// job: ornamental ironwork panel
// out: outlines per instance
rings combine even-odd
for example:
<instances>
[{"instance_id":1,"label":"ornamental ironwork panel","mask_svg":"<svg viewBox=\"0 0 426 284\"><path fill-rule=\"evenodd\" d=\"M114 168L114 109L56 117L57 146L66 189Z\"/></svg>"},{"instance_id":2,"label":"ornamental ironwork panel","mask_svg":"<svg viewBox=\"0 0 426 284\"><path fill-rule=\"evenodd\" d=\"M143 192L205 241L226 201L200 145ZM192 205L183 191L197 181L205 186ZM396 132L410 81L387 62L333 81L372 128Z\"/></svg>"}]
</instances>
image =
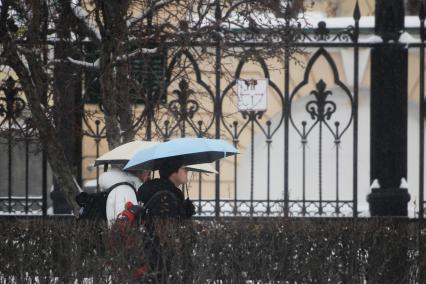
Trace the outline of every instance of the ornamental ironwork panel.
<instances>
[{"instance_id":1,"label":"ornamental ironwork panel","mask_svg":"<svg viewBox=\"0 0 426 284\"><path fill-rule=\"evenodd\" d=\"M215 104L213 92L210 87L204 80L198 64L192 54L187 49L182 49L175 52L167 69L165 80L169 83L168 94L166 102L161 102L151 106L152 110L147 115L148 119L146 124L147 130L152 131L148 136L153 137L159 140L168 140L172 137L178 137L193 136L200 137L209 136L208 133L212 127L214 122ZM174 77L174 69L180 64L184 64L189 65L195 76L195 80L190 80L187 76L178 77ZM176 82L176 84L171 83Z\"/></svg>"},{"instance_id":2,"label":"ornamental ironwork panel","mask_svg":"<svg viewBox=\"0 0 426 284\"><path fill-rule=\"evenodd\" d=\"M0 184L0 214L4 215L17 214L29 214L46 215L47 207L47 202L48 170L42 150L38 138L38 134L31 117L28 106L17 81L9 76L0 87L0 154L2 158L0 160L0 179L3 181Z\"/></svg>"},{"instance_id":3,"label":"ornamental ironwork panel","mask_svg":"<svg viewBox=\"0 0 426 284\"><path fill-rule=\"evenodd\" d=\"M312 179L313 173L307 172L307 156L310 144L317 143L318 147L316 163L318 163L317 177L318 187L318 212L320 216L324 213L323 206L323 197L324 185L323 170L330 170L330 167L324 167L325 163L333 159L324 160L324 147L326 147L327 140L324 132L327 131L330 136L328 143L334 143L335 153L335 186L335 195L334 214L339 215L342 213L339 205L340 201L340 171L349 165L342 165L339 157L342 138L352 123L353 118L353 114L357 111L354 107L352 94L346 85L339 79L339 75L334 61L330 55L324 48L320 48L310 59L305 70L304 79L295 87L290 97L290 122L300 138L302 166L302 182L301 186L302 196L302 214L307 212L306 201L308 188L307 181L308 178ZM320 58L324 58L332 71L333 78L332 82L341 90L341 95L344 99L339 104L336 100L338 95L327 89L327 85L323 79L319 79L315 84L315 89L310 91L306 99L300 99L296 102L296 97L300 92L309 82L310 74L314 65ZM344 106L347 109L345 114L342 113L338 118L336 111ZM303 105L296 109L297 104ZM302 116L303 110L307 114ZM327 186L329 189L331 185L329 182ZM296 116L300 117L298 120Z\"/></svg>"},{"instance_id":4,"label":"ornamental ironwork panel","mask_svg":"<svg viewBox=\"0 0 426 284\"><path fill-rule=\"evenodd\" d=\"M270 196L271 190L271 150L273 138L283 123L284 117L284 97L281 90L273 80L271 80L268 68L264 58L257 57L252 59L252 63L257 64L263 73L263 77L269 79L268 83L270 90L270 100L278 103L272 113L270 110L264 111L248 111L238 112L238 105L236 91L236 81L241 78L241 74L245 64L249 62L249 58L242 58L236 68L234 78L224 89L221 99L221 108L223 112L221 115L222 125L226 132L224 136L234 143L235 148L240 148L240 140L243 139L249 143L246 158L249 162L249 168L247 173L238 173L238 167L241 157L238 155L233 157L233 202L232 211L234 216L251 215L257 214L256 211L263 207L266 215L271 213L271 200ZM266 172L266 183L262 189L266 193L264 197L265 202L257 201L255 197L256 190L261 190L255 186L256 174L255 164L262 163L261 169ZM266 158L259 162L255 154L255 137L257 131L259 134L259 139L265 144L267 149ZM240 200L241 191L249 189L248 194L244 194L248 201ZM246 183L241 187L239 177L243 175L247 177L242 181ZM225 113L224 107L228 105L229 113ZM275 120L265 119L266 116L275 117ZM246 78L249 79L262 79L260 78Z\"/></svg>"}]
</instances>

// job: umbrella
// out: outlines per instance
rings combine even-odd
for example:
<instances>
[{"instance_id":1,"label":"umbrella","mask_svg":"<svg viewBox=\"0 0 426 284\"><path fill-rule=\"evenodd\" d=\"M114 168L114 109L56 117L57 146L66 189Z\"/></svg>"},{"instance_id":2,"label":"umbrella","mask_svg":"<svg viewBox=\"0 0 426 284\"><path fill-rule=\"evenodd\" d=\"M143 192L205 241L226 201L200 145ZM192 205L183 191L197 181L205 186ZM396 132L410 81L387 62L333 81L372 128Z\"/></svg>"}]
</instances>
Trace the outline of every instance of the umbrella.
<instances>
[{"instance_id":1,"label":"umbrella","mask_svg":"<svg viewBox=\"0 0 426 284\"><path fill-rule=\"evenodd\" d=\"M160 142L146 141L132 141L119 146L101 156L97 158L94 165L97 166L103 164L126 164L135 153L141 150L147 149L159 143Z\"/></svg>"},{"instance_id":2,"label":"umbrella","mask_svg":"<svg viewBox=\"0 0 426 284\"><path fill-rule=\"evenodd\" d=\"M199 164L189 165L185 167L190 171L200 172L203 173L211 173L218 174L218 172L213 168L211 164L205 163L201 163L203 164Z\"/></svg>"},{"instance_id":3,"label":"umbrella","mask_svg":"<svg viewBox=\"0 0 426 284\"><path fill-rule=\"evenodd\" d=\"M156 145L145 150L139 151L131 158L124 168L126 170L133 170L146 169L155 170L159 169L166 159L173 157L183 159L184 165L190 165L202 163L209 163L228 156L233 155L238 153L238 150L227 142L219 139L195 138L179 138Z\"/></svg>"},{"instance_id":4,"label":"umbrella","mask_svg":"<svg viewBox=\"0 0 426 284\"><path fill-rule=\"evenodd\" d=\"M119 146L101 156L97 158L95 162L95 167L103 164L126 164L136 152L146 149L155 145L160 142L148 141L132 141ZM196 165L191 165L187 170L205 173L218 173L210 164L198 164Z\"/></svg>"}]
</instances>

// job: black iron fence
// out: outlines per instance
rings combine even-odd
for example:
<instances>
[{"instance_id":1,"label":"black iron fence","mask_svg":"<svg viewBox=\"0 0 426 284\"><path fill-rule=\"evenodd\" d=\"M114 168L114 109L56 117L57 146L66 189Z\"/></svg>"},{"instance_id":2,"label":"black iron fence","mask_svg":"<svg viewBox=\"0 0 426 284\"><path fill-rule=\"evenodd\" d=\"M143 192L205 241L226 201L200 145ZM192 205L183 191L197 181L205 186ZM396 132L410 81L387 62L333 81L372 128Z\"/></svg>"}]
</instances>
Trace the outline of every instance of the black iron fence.
<instances>
[{"instance_id":1,"label":"black iron fence","mask_svg":"<svg viewBox=\"0 0 426 284\"><path fill-rule=\"evenodd\" d=\"M360 92L360 67L369 69L360 61L360 53L367 54L372 47L380 45L403 45L411 52L419 52L418 75L419 81L419 159L418 190L410 187L410 193L417 196L414 216L423 217L425 203L424 196L424 121L425 117L424 84L425 13L423 7L419 17L420 27L414 30L416 41L402 42L383 42L363 33L359 25L361 16L356 4L351 25L340 31L327 29L326 22L319 22L317 26L305 29L290 42L283 43L283 58L233 58L237 63L230 80L223 72L221 66L223 59L220 45L214 46L214 72L205 72L189 50L180 50L175 52L167 67L165 79L168 83L174 70L182 60L191 66L195 80L182 79L176 84L169 85L167 98L160 104L151 109L145 106L138 121L138 138L165 140L178 136L182 137L189 136L223 138L232 142L242 153L216 165L219 174L206 177L199 174L191 184L191 194L196 201L199 216L342 216L357 217L369 210L365 199L371 184L369 173L368 119L369 101L368 84L364 84ZM24 103L10 78L5 84L0 94L1 136L4 153L1 160L6 165L0 173L3 179L0 201L0 212L13 213L46 212L48 187L50 176L42 150L32 152L30 144L36 132L31 126L30 117L25 118ZM268 79L268 109L260 111L238 111L237 79ZM92 117L83 117L85 130L84 135L95 142L96 156L100 155L100 147L105 131L100 120ZM19 159L13 151L17 141L26 146L18 154L25 154L25 171L21 171L18 179L25 180L23 195L15 181L18 169L14 161ZM32 158L37 159L41 186L38 192L33 171L29 165ZM252 39L243 47L257 49L265 45L261 34L257 40ZM303 50L299 64L295 64L291 51L295 47ZM245 75L244 70L248 65L256 67L255 75ZM272 59L279 62L281 68L270 69ZM336 51L347 50L343 59L335 56ZM409 165L409 171L418 167Z\"/></svg>"},{"instance_id":2,"label":"black iron fence","mask_svg":"<svg viewBox=\"0 0 426 284\"><path fill-rule=\"evenodd\" d=\"M46 160L45 156L38 141L37 132L32 122L26 101L24 100L17 83L12 77L9 77L1 88L0 99L0 142L1 164L0 178L2 181L0 185L0 212L8 214L34 214L45 215L48 207L47 191L49 186L51 177Z\"/></svg>"}]
</instances>

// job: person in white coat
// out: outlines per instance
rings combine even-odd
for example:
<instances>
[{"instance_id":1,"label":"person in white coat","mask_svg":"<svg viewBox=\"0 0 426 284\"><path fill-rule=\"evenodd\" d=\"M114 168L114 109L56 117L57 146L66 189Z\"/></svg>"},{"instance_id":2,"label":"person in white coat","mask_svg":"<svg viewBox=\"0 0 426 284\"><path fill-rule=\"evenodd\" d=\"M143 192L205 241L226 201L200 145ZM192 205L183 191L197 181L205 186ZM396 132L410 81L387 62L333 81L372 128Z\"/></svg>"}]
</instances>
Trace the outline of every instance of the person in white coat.
<instances>
[{"instance_id":1,"label":"person in white coat","mask_svg":"<svg viewBox=\"0 0 426 284\"><path fill-rule=\"evenodd\" d=\"M100 190L103 191L107 190L116 184L125 182L130 184L134 187L125 184L117 186L109 193L106 204L106 214L109 228L114 223L119 213L123 211L127 202L132 202L135 206L137 203L137 197L135 191L145 182L150 178L150 171L125 172L118 167L112 167L109 171L102 173L99 177L99 182Z\"/></svg>"}]
</instances>

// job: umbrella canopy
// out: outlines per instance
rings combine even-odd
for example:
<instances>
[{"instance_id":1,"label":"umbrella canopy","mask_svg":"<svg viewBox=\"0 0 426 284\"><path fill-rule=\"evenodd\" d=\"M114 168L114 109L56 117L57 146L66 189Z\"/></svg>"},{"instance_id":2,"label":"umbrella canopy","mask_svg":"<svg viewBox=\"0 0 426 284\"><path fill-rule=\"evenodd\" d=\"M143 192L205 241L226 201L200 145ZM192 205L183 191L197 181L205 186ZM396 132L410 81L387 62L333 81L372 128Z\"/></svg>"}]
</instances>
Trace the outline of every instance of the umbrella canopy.
<instances>
[{"instance_id":1,"label":"umbrella canopy","mask_svg":"<svg viewBox=\"0 0 426 284\"><path fill-rule=\"evenodd\" d=\"M146 141L132 141L119 146L108 152L96 159L95 166L106 164L126 164L134 155L136 153L141 150L147 149L159 143L160 142Z\"/></svg>"},{"instance_id":2,"label":"umbrella canopy","mask_svg":"<svg viewBox=\"0 0 426 284\"><path fill-rule=\"evenodd\" d=\"M179 138L153 146L145 150L139 151L131 158L124 168L126 170L138 170L143 169L156 170L160 168L164 161L171 157L178 158L183 160L184 165L190 165L202 163L209 163L228 156L233 155L238 153L238 150L226 141L218 139L196 138Z\"/></svg>"},{"instance_id":3,"label":"umbrella canopy","mask_svg":"<svg viewBox=\"0 0 426 284\"><path fill-rule=\"evenodd\" d=\"M208 163L202 163L204 164L199 164L189 165L185 167L190 171L192 171L204 173L211 173L218 174L218 172L214 169L212 165Z\"/></svg>"}]
</instances>

